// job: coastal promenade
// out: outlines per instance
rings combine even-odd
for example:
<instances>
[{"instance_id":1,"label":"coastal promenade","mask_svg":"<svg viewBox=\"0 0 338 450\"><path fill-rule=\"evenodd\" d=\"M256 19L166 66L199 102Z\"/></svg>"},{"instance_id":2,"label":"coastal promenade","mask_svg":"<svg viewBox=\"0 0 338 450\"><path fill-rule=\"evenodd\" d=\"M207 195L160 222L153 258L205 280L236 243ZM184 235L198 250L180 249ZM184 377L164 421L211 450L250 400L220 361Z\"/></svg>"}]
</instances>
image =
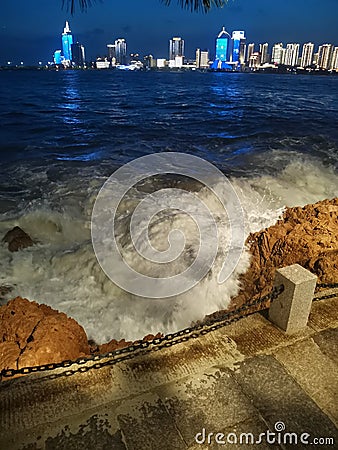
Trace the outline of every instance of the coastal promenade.
<instances>
[{"instance_id":1,"label":"coastal promenade","mask_svg":"<svg viewBox=\"0 0 338 450\"><path fill-rule=\"evenodd\" d=\"M247 317L232 324L179 344L114 364L108 359L106 364L85 363L93 368L81 373L81 366L74 364L67 369L58 369L5 381L0 384L0 449L65 449L167 450L180 449L191 450L229 447L234 448L286 449L297 448L337 448L338 436L338 297L313 301L308 326L300 332L288 336L268 320L264 311ZM293 433L284 443L285 433Z\"/></svg>"}]
</instances>

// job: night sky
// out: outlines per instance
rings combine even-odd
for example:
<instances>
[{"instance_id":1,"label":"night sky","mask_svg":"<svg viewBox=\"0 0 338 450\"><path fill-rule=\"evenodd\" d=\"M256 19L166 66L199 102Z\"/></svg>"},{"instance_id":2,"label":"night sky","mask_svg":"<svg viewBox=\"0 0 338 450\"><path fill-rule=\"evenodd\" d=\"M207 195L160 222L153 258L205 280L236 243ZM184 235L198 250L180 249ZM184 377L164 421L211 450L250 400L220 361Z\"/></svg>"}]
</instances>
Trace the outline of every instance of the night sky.
<instances>
[{"instance_id":1,"label":"night sky","mask_svg":"<svg viewBox=\"0 0 338 450\"><path fill-rule=\"evenodd\" d=\"M186 42L186 57L193 57L196 47L209 48L213 54L215 38L223 25L230 32L235 29L245 30L248 42L268 42L272 44L276 42L303 42L312 41L317 45L323 43L332 43L338 46L338 0L230 0L228 5L221 9L214 8L209 14L189 12L178 7L176 0L172 0L171 6L167 7L158 0L104 0L90 8L84 13L77 11L73 17L61 8L62 0L1 0L0 13L0 66L10 60L15 64L22 61L26 64L51 61L54 50L62 48L60 36L66 19L68 19L74 38L86 46L87 60L106 53L106 44L114 42L116 38L126 38L128 46L128 53L138 52L142 55L151 53L156 57L168 57L168 39L173 36L181 36Z\"/></svg>"}]
</instances>

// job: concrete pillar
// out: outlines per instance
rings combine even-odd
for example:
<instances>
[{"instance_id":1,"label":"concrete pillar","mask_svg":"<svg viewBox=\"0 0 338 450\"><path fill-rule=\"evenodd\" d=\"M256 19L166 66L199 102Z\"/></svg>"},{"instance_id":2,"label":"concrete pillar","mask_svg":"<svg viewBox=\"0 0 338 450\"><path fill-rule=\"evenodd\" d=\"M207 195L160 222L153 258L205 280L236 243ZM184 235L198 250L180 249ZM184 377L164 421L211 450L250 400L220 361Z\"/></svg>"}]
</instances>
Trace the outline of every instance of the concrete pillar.
<instances>
[{"instance_id":1,"label":"concrete pillar","mask_svg":"<svg viewBox=\"0 0 338 450\"><path fill-rule=\"evenodd\" d=\"M272 303L269 310L269 319L288 334L294 333L306 327L311 308L315 288L317 280L316 276L298 264L294 264L277 270L275 277L274 286L284 285L284 291Z\"/></svg>"}]
</instances>

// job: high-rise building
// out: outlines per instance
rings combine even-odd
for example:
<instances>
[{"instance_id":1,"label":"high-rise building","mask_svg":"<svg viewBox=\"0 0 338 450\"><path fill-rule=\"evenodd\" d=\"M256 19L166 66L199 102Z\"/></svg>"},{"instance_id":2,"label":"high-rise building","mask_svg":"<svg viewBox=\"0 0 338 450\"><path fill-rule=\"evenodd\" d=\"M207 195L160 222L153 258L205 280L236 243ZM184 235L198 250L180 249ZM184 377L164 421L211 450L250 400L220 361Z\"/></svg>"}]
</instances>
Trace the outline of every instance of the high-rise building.
<instances>
[{"instance_id":1,"label":"high-rise building","mask_svg":"<svg viewBox=\"0 0 338 450\"><path fill-rule=\"evenodd\" d=\"M72 57L72 62L77 66L84 66L85 62L85 49L83 45L78 42L75 42L77 43L71 45Z\"/></svg>"},{"instance_id":2,"label":"high-rise building","mask_svg":"<svg viewBox=\"0 0 338 450\"><path fill-rule=\"evenodd\" d=\"M114 58L116 57L115 46L114 44L107 44L107 56L109 61L110 61Z\"/></svg>"},{"instance_id":3,"label":"high-rise building","mask_svg":"<svg viewBox=\"0 0 338 450\"><path fill-rule=\"evenodd\" d=\"M299 54L299 47L300 47L298 43L288 43L286 47L284 63L285 65L295 67L293 66L297 66L298 62Z\"/></svg>"},{"instance_id":4,"label":"high-rise building","mask_svg":"<svg viewBox=\"0 0 338 450\"><path fill-rule=\"evenodd\" d=\"M240 66L244 64L245 60L246 40L244 31L233 31L232 36L232 62L235 63Z\"/></svg>"},{"instance_id":5,"label":"high-rise building","mask_svg":"<svg viewBox=\"0 0 338 450\"><path fill-rule=\"evenodd\" d=\"M230 50L230 46L231 38L230 34L226 31L224 27L223 27L221 32L219 34L216 41L216 60L220 60L222 62L226 62L230 60L230 53L229 55Z\"/></svg>"},{"instance_id":6,"label":"high-rise building","mask_svg":"<svg viewBox=\"0 0 338 450\"><path fill-rule=\"evenodd\" d=\"M268 47L268 43L264 43L259 45L260 61L261 65L262 65L269 62Z\"/></svg>"},{"instance_id":7,"label":"high-rise building","mask_svg":"<svg viewBox=\"0 0 338 450\"><path fill-rule=\"evenodd\" d=\"M304 44L302 49L301 62L301 67L305 68L311 66L313 63L314 48L314 44L310 42Z\"/></svg>"},{"instance_id":8,"label":"high-rise building","mask_svg":"<svg viewBox=\"0 0 338 450\"><path fill-rule=\"evenodd\" d=\"M230 54L231 50L230 48L231 38L230 34L226 31L224 27L223 27L216 40L216 55L214 63L212 65L212 69L232 69L231 65L229 64L230 60Z\"/></svg>"},{"instance_id":9,"label":"high-rise building","mask_svg":"<svg viewBox=\"0 0 338 450\"><path fill-rule=\"evenodd\" d=\"M330 68L332 62L333 50L333 45L331 44L324 44L319 47L318 56L318 62L317 64L319 68L324 69L326 70Z\"/></svg>"},{"instance_id":10,"label":"high-rise building","mask_svg":"<svg viewBox=\"0 0 338 450\"><path fill-rule=\"evenodd\" d=\"M251 56L250 54L249 67L252 69L257 69L261 64L261 56L260 52L252 52Z\"/></svg>"},{"instance_id":11,"label":"high-rise building","mask_svg":"<svg viewBox=\"0 0 338 450\"><path fill-rule=\"evenodd\" d=\"M127 45L125 39L120 38L115 41L115 52L116 64L124 65L127 64Z\"/></svg>"},{"instance_id":12,"label":"high-rise building","mask_svg":"<svg viewBox=\"0 0 338 450\"><path fill-rule=\"evenodd\" d=\"M255 44L254 43L250 43L249 45L248 43L247 49L246 62L249 63L250 59L251 56L254 51L255 47Z\"/></svg>"},{"instance_id":13,"label":"high-rise building","mask_svg":"<svg viewBox=\"0 0 338 450\"><path fill-rule=\"evenodd\" d=\"M173 37L169 42L169 60L174 61L176 57L184 57L184 40L180 37Z\"/></svg>"},{"instance_id":14,"label":"high-rise building","mask_svg":"<svg viewBox=\"0 0 338 450\"><path fill-rule=\"evenodd\" d=\"M278 64L284 64L284 60L285 50L283 47L283 43L278 43L273 46L271 60L272 64L280 65Z\"/></svg>"},{"instance_id":15,"label":"high-rise building","mask_svg":"<svg viewBox=\"0 0 338 450\"><path fill-rule=\"evenodd\" d=\"M71 46L73 43L73 38L69 25L68 21L66 21L64 29L62 35L62 47L64 59L66 64L69 65L71 64L72 58Z\"/></svg>"},{"instance_id":16,"label":"high-rise building","mask_svg":"<svg viewBox=\"0 0 338 450\"><path fill-rule=\"evenodd\" d=\"M198 48L196 51L196 67L201 69L205 69L209 68L209 52L206 50L202 51L202 50Z\"/></svg>"},{"instance_id":17,"label":"high-rise building","mask_svg":"<svg viewBox=\"0 0 338 450\"><path fill-rule=\"evenodd\" d=\"M338 47L335 47L333 53L331 66L331 70L338 70Z\"/></svg>"}]
</instances>

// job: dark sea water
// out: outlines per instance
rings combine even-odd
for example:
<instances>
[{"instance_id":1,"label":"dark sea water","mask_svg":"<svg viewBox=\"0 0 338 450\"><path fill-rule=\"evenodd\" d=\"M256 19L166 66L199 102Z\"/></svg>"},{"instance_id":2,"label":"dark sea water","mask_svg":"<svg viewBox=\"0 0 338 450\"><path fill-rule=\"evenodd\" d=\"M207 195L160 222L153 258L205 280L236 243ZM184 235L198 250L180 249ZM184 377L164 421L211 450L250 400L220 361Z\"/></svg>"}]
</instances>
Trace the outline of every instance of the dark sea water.
<instances>
[{"instance_id":1,"label":"dark sea water","mask_svg":"<svg viewBox=\"0 0 338 450\"><path fill-rule=\"evenodd\" d=\"M200 286L201 298L180 308L180 299L170 313L164 306L154 316L152 307L138 304L111 284L96 264L90 241L90 216L95 198L104 181L117 168L138 157L158 152L183 152L198 156L214 164L229 177L238 193L246 214L247 232L256 231L273 223L279 216L284 206L302 205L338 195L338 77L254 74L158 72L76 71L1 71L0 76L0 209L1 215L0 236L14 225L19 225L40 242L36 247L11 256L5 247L1 249L2 265L0 283L15 285L15 293L47 303L70 314L84 325L89 335L100 341L123 336L134 338L151 331L176 329L226 304L237 287L235 278L223 293L212 286ZM247 267L245 260L239 273Z\"/></svg>"},{"instance_id":2,"label":"dark sea water","mask_svg":"<svg viewBox=\"0 0 338 450\"><path fill-rule=\"evenodd\" d=\"M1 99L0 107L1 127L0 153L2 162L30 160L33 165L39 162L52 163L59 160L86 161L109 159L119 164L148 153L166 150L191 152L218 164L229 170L246 170L247 164L255 160L255 156L271 150L293 150L320 158L334 164L337 160L338 124L338 77L250 74L133 72L127 73L100 71L70 71L62 72L14 71L0 73Z\"/></svg>"}]
</instances>

